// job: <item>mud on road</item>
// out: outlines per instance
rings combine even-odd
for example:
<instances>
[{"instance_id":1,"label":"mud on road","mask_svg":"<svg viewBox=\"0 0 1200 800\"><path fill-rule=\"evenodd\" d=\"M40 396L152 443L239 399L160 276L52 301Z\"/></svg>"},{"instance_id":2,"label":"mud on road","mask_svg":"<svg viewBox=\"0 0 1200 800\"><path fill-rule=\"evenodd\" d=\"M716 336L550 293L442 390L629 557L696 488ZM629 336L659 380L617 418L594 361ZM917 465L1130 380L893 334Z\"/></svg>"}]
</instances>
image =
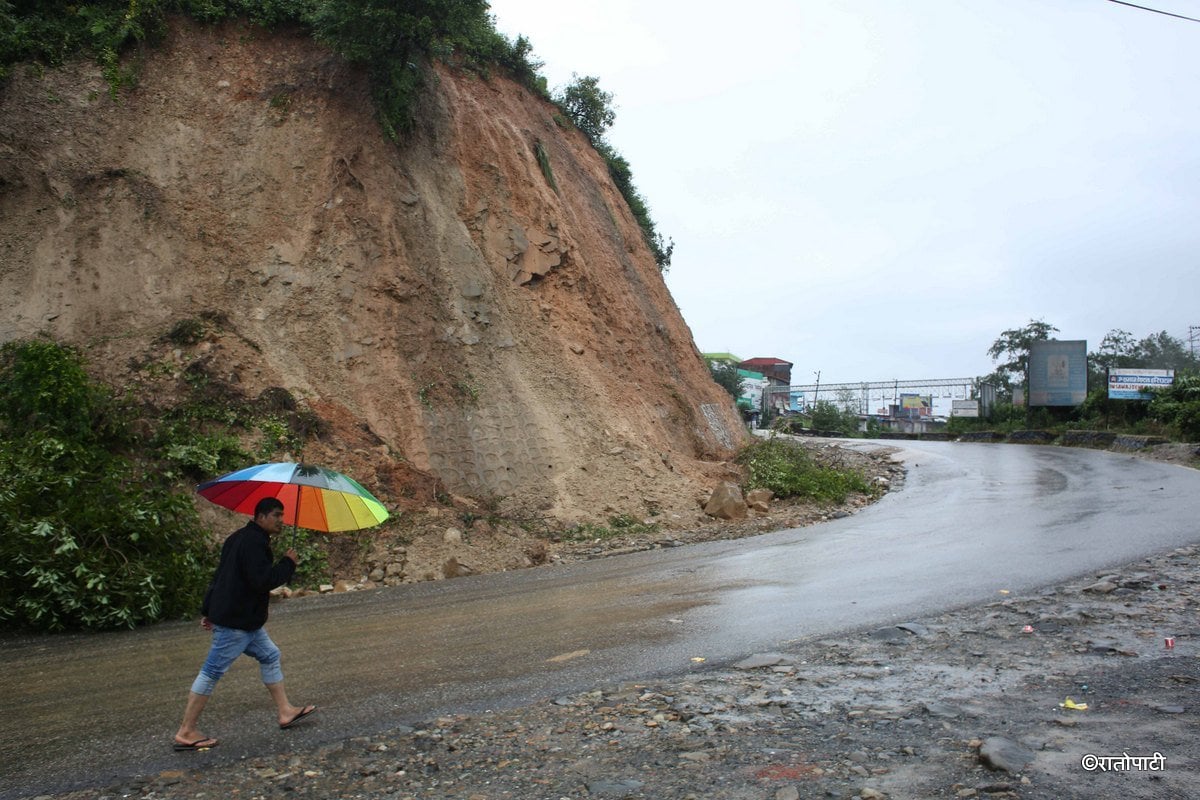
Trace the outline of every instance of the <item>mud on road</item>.
<instances>
[{"instance_id":1,"label":"mud on road","mask_svg":"<svg viewBox=\"0 0 1200 800\"><path fill-rule=\"evenodd\" d=\"M793 642L776 653L758 654L737 664L709 664L697 653L691 673L662 680L609 686L520 708L427 720L411 727L232 765L207 766L205 753L180 755L178 769L69 793L55 798L405 798L472 800L507 798L720 798L754 800L805 798L1188 798L1200 796L1200 750L1196 714L1200 547L1192 546L1033 594L999 594L993 603L834 638ZM1103 770L1126 755L1139 760L1114 771Z\"/></svg>"}]
</instances>

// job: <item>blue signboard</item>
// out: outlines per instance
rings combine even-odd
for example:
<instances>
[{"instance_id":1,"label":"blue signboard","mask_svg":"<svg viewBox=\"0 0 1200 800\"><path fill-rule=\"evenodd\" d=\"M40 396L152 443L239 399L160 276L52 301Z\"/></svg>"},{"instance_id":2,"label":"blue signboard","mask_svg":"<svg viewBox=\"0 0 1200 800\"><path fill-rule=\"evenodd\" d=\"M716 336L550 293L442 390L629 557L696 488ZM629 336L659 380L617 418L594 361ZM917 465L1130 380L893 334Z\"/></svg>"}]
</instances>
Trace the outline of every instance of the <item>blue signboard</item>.
<instances>
[{"instance_id":1,"label":"blue signboard","mask_svg":"<svg viewBox=\"0 0 1200 800\"><path fill-rule=\"evenodd\" d=\"M1029 406L1079 406L1087 399L1087 348L1085 340L1064 341L1046 340L1032 342L1029 357Z\"/></svg>"},{"instance_id":2,"label":"blue signboard","mask_svg":"<svg viewBox=\"0 0 1200 800\"><path fill-rule=\"evenodd\" d=\"M1128 368L1110 368L1108 372L1108 395L1110 399L1137 400L1151 399L1149 393L1172 386L1175 370L1136 369Z\"/></svg>"}]
</instances>

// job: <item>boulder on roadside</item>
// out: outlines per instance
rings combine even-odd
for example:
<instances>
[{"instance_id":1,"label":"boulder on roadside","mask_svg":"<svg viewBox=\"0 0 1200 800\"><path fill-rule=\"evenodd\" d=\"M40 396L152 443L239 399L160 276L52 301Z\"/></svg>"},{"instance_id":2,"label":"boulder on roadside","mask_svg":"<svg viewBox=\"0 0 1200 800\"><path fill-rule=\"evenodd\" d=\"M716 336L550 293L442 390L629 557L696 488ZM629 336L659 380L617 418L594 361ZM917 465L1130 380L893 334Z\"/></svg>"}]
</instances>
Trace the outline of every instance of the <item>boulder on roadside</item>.
<instances>
[{"instance_id":1,"label":"boulder on roadside","mask_svg":"<svg viewBox=\"0 0 1200 800\"><path fill-rule=\"evenodd\" d=\"M756 489L747 493L745 497L745 501L750 509L764 513L769 512L769 501L775 496L771 490L763 489Z\"/></svg>"},{"instance_id":2,"label":"boulder on roadside","mask_svg":"<svg viewBox=\"0 0 1200 800\"><path fill-rule=\"evenodd\" d=\"M979 753L980 761L990 769L1012 773L1018 773L1035 760L1036 754L1030 750L1004 737L990 737L982 742Z\"/></svg>"},{"instance_id":3,"label":"boulder on roadside","mask_svg":"<svg viewBox=\"0 0 1200 800\"><path fill-rule=\"evenodd\" d=\"M704 513L710 516L728 520L738 520L746 518L748 514L748 508L739 486L731 482L725 481L718 485L713 491L704 508Z\"/></svg>"}]
</instances>

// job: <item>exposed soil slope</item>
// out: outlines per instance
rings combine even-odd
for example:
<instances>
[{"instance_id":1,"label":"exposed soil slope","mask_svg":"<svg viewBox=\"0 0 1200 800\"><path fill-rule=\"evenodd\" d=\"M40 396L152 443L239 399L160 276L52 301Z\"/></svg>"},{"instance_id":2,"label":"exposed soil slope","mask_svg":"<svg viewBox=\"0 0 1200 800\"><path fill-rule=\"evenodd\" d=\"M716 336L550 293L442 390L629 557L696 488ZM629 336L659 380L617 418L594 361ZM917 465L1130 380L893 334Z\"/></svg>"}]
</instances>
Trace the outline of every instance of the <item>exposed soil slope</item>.
<instances>
[{"instance_id":1,"label":"exposed soil slope","mask_svg":"<svg viewBox=\"0 0 1200 800\"><path fill-rule=\"evenodd\" d=\"M444 490L566 522L695 510L696 494L728 471L725 461L746 436L726 394L713 383L636 224L598 156L578 131L556 124L554 108L508 80L438 68L413 137L398 146L387 141L375 121L364 77L299 34L275 33L236 23L212 28L175 20L165 41L141 53L141 84L112 101L96 66L86 61L43 73L18 68L0 92L0 342L43 333L83 346L108 380L167 403L181 376L201 374L212 385L253 399L274 386L288 389L328 422L327 434L307 448L304 458L348 470L395 508L418 509ZM185 346L165 345L161 338L176 322L207 317L204 340ZM539 147L548 159L554 185L538 165Z\"/></svg>"}]
</instances>

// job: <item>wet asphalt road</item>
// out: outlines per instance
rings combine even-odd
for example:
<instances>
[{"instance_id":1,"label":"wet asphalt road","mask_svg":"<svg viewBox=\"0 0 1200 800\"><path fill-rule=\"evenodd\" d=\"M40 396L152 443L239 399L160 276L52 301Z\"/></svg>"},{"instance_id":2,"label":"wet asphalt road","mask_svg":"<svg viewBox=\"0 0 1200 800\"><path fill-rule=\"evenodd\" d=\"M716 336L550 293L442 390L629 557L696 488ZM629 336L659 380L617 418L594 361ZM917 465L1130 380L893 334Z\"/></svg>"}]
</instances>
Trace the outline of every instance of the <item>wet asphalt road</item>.
<instances>
[{"instance_id":1,"label":"wet asphalt road","mask_svg":"<svg viewBox=\"0 0 1200 800\"><path fill-rule=\"evenodd\" d=\"M285 603L275 606L267 629L282 648L291 701L321 706L312 722L280 732L254 662L243 658L222 681L202 721L202 730L223 740L221 746L204 754L173 754L169 748L188 688L206 652L208 638L195 623L176 623L130 632L0 640L0 799L84 785L107 785L124 777L302 748L454 712L476 713L632 679L675 674L726 663L797 640L891 623L1042 586L1200 539L1200 471L1096 451L1046 447L904 442L908 479L904 488L853 516L827 524L730 542L718 542L551 567Z\"/></svg>"}]
</instances>

